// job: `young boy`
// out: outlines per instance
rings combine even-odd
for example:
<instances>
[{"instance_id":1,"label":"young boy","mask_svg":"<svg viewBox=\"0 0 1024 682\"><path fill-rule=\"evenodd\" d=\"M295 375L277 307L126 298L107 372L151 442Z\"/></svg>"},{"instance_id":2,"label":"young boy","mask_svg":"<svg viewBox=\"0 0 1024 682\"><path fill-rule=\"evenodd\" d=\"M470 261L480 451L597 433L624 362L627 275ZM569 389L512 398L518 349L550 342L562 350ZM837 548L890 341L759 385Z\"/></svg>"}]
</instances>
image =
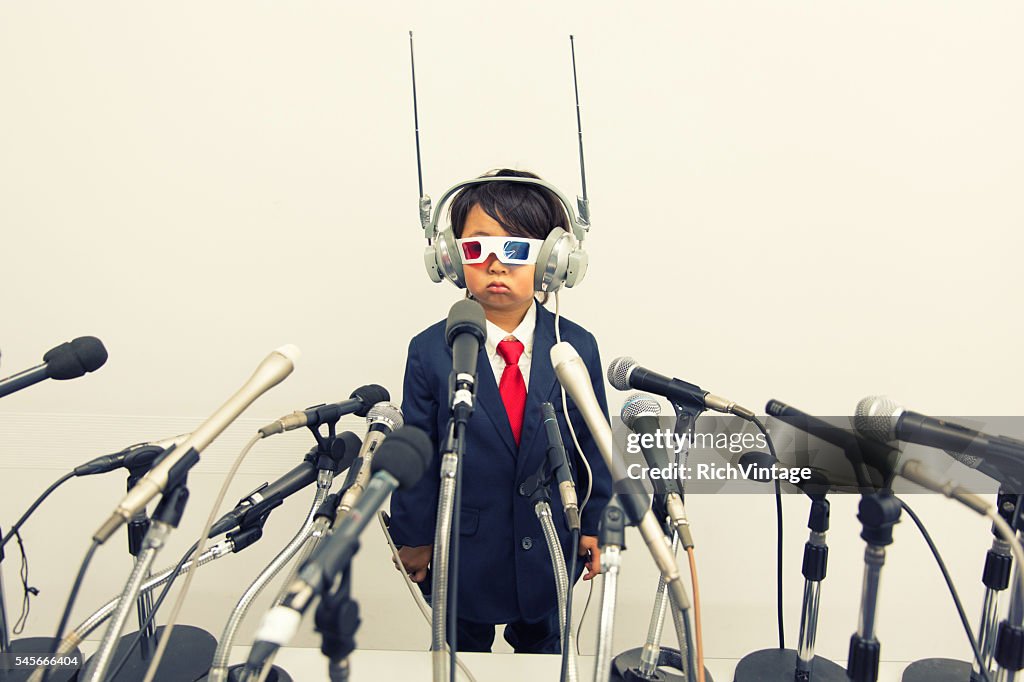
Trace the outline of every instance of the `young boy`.
<instances>
[{"instance_id":1,"label":"young boy","mask_svg":"<svg viewBox=\"0 0 1024 682\"><path fill-rule=\"evenodd\" d=\"M536 473L548 454L540 407L545 400L554 404L566 449L576 473L580 503L587 489L568 429L549 352L555 341L555 317L534 299L535 264L507 265L492 252L484 262L463 266L468 293L485 309L487 336L478 359L476 406L466 432L461 495L458 619L458 650L490 652L497 624L505 623L504 637L517 653L561 653L555 582L541 527L528 497L519 494L520 484ZM435 461L416 487L391 496L391 529L405 571L423 588L429 589L428 569L432 555L439 487L440 437L448 424L448 380L452 361L443 319L411 339L404 382L402 409L406 423L426 430L435 445ZM542 241L555 226L569 228L566 212L558 198L541 186L512 182L492 182L467 186L451 202L452 229L461 249L472 252L481 242L464 244L463 239L512 236ZM569 548L570 535L560 508L557 485L550 486L554 518L568 564L569 551L578 551L588 581L601 571L597 535L598 519L611 494L611 478L578 408L568 400L569 416L593 474L591 496L583 512L579 547ZM600 358L593 334L561 317L560 338L574 345L588 367L597 400L608 415ZM493 176L538 177L529 173L502 169ZM541 242L530 242L534 252Z\"/></svg>"}]
</instances>

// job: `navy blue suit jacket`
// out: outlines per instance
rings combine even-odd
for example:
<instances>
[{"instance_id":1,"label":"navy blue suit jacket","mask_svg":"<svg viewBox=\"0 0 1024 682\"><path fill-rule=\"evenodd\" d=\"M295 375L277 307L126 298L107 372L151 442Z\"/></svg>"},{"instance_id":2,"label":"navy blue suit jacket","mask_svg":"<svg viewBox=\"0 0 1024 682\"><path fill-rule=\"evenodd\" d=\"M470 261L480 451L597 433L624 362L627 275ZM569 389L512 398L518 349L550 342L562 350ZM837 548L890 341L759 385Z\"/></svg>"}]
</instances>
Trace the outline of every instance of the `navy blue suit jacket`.
<instances>
[{"instance_id":1,"label":"navy blue suit jacket","mask_svg":"<svg viewBox=\"0 0 1024 682\"><path fill-rule=\"evenodd\" d=\"M516 445L484 346L479 350L476 407L467 427L461 494L459 585L459 617L477 623L502 623L541 620L557 606L553 569L541 528L529 499L517 491L525 480L536 473L548 454L540 406L545 400L554 404L566 449L572 461L575 450L563 414L557 379L550 361L550 350L555 342L554 315L538 304L531 367L520 446ZM452 364L451 351L445 340L445 321L440 321L411 339L404 382L402 407L405 423L427 431L435 447L434 459L418 485L406 491L396 491L391 498L391 532L396 543L403 546L433 545L439 486L441 437L449 423L448 382ZM582 516L582 535L596 535L599 517L611 494L611 477L578 408L567 395L570 418L593 473L593 491ZM588 367L595 394L607 418L607 405L598 347L592 333L561 317L561 339L572 344ZM556 485L550 487L554 517L567 563L570 559L570 534L566 526ZM585 469L574 462L580 502L585 492Z\"/></svg>"}]
</instances>

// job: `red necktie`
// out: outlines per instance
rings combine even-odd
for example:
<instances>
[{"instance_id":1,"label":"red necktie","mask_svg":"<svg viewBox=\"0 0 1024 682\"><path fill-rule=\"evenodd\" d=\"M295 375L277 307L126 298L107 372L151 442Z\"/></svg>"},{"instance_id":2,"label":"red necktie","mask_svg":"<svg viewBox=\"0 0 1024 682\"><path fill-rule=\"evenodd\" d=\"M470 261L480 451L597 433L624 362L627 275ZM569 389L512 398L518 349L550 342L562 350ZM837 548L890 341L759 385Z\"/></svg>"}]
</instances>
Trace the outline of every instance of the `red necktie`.
<instances>
[{"instance_id":1,"label":"red necktie","mask_svg":"<svg viewBox=\"0 0 1024 682\"><path fill-rule=\"evenodd\" d=\"M507 413L514 438L518 447L520 442L527 391L523 375L518 365L519 359L524 351L523 343L515 339L501 341L497 346L497 350L506 363L499 384L499 391Z\"/></svg>"}]
</instances>

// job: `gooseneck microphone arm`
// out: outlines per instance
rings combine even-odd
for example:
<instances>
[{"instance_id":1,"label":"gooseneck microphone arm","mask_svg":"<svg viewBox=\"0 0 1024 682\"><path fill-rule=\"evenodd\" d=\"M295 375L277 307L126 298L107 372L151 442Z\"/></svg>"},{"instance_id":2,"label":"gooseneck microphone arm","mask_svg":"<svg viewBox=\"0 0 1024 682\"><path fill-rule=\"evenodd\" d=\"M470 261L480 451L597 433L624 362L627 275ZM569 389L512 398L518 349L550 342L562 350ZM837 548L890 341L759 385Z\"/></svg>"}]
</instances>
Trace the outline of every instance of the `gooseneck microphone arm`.
<instances>
[{"instance_id":1,"label":"gooseneck microphone arm","mask_svg":"<svg viewBox=\"0 0 1024 682\"><path fill-rule=\"evenodd\" d=\"M340 451L331 444L331 450L321 453L322 444L313 450L317 456L316 475L316 489L311 506L298 532L253 581L239 599L231 613L218 642L208 677L209 682L223 682L228 679L230 653L240 626L249 612L254 601L303 546L312 531L316 513L329 494L335 475L339 473L343 464L340 460L347 457L350 463L358 450L358 438L351 434L352 439L347 443L343 440L334 441L343 445Z\"/></svg>"}]
</instances>

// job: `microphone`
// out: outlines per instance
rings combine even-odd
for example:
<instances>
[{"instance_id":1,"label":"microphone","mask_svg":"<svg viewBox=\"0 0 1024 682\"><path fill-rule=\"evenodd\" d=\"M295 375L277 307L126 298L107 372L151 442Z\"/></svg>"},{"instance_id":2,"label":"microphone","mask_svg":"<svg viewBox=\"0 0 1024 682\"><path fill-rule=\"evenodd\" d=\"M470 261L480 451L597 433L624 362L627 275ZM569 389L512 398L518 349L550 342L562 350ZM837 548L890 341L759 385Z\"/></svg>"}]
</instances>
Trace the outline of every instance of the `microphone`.
<instances>
[{"instance_id":1,"label":"microphone","mask_svg":"<svg viewBox=\"0 0 1024 682\"><path fill-rule=\"evenodd\" d=\"M555 475L558 481L558 487L568 527L570 530L580 530L581 524L575 485L571 473L566 452L558 425L554 408L550 402L543 402L541 407L548 445L547 456L550 469Z\"/></svg>"},{"instance_id":2,"label":"microphone","mask_svg":"<svg viewBox=\"0 0 1024 682\"><path fill-rule=\"evenodd\" d=\"M994 436L954 423L907 410L890 398L883 396L868 396L857 404L854 424L858 432L874 441L887 443L898 440L943 450L959 462L1000 482L1021 481L1024 470L1024 442L1003 436Z\"/></svg>"},{"instance_id":3,"label":"microphone","mask_svg":"<svg viewBox=\"0 0 1024 682\"><path fill-rule=\"evenodd\" d=\"M96 532L93 537L94 542L102 544L123 524L130 520L133 515L143 510L150 501L164 491L170 481L185 472L198 461L200 452L214 440L253 402L264 393L285 379L294 369L294 363L302 354L295 345L287 344L272 352L262 361L248 381L182 443L166 456L144 476L135 485L117 506L109 518Z\"/></svg>"},{"instance_id":4,"label":"microphone","mask_svg":"<svg viewBox=\"0 0 1024 682\"><path fill-rule=\"evenodd\" d=\"M375 383L361 387L352 392L348 400L335 403L318 405L286 415L258 430L262 438L307 426L317 427L322 424L336 421L342 416L353 413L365 418L371 407L377 403L390 400L390 393L383 387Z\"/></svg>"},{"instance_id":5,"label":"microphone","mask_svg":"<svg viewBox=\"0 0 1024 682\"><path fill-rule=\"evenodd\" d=\"M404 420L400 409L389 402L382 402L373 406L367 414L368 431L358 454L360 465L354 478L345 482L348 486L338 503L339 514L347 513L364 492L373 470L372 463L376 451L390 434L403 426Z\"/></svg>"},{"instance_id":6,"label":"microphone","mask_svg":"<svg viewBox=\"0 0 1024 682\"><path fill-rule=\"evenodd\" d=\"M691 383L675 378L670 378L638 366L637 362L632 357L624 356L615 359L608 366L607 377L610 384L618 390L627 390L631 388L652 393L666 398L674 403L687 404L702 408L735 415L749 421L753 421L755 417L754 412L730 400L710 393Z\"/></svg>"},{"instance_id":7,"label":"microphone","mask_svg":"<svg viewBox=\"0 0 1024 682\"><path fill-rule=\"evenodd\" d=\"M256 634L246 667L251 670L259 669L277 648L288 643L299 627L303 614L317 595L333 582L335 576L349 563L357 548L358 537L387 497L396 489L407 489L418 482L426 470L433 450L429 437L420 429L410 426L399 428L381 445L372 465L375 472L364 494L345 518L339 520L335 529L303 565L295 581L289 586L287 595L279 604L266 612Z\"/></svg>"},{"instance_id":8,"label":"microphone","mask_svg":"<svg viewBox=\"0 0 1024 682\"><path fill-rule=\"evenodd\" d=\"M633 481L627 477L623 460L614 456L612 433L607 420L596 398L587 368L573 346L567 342L553 344L550 354L552 365L559 381L579 408L617 487L619 501L631 522L637 526L647 546L667 585L675 605L681 611L689 608L689 600L684 587L668 540L662 531L649 506L649 496Z\"/></svg>"},{"instance_id":9,"label":"microphone","mask_svg":"<svg viewBox=\"0 0 1024 682\"><path fill-rule=\"evenodd\" d=\"M452 409L461 404L472 410L477 370L477 360L480 346L484 343L486 336L486 318L482 307L477 301L465 299L457 302L451 307L446 324L446 340L452 351L452 379L450 383L450 400Z\"/></svg>"},{"instance_id":10,"label":"microphone","mask_svg":"<svg viewBox=\"0 0 1024 682\"><path fill-rule=\"evenodd\" d=\"M627 397L620 414L624 424L633 432L642 436L650 434L653 439L660 430L659 418L661 411L661 405L649 395L642 393L635 393ZM665 507L672 525L677 530L685 547L692 547L693 543L689 528L682 497L682 491L676 477L651 477L652 485L656 493L665 497ZM663 447L644 447L642 437L639 444L649 469L670 470L670 458Z\"/></svg>"},{"instance_id":11,"label":"microphone","mask_svg":"<svg viewBox=\"0 0 1024 682\"><path fill-rule=\"evenodd\" d=\"M47 379L66 380L77 378L101 368L108 359L108 353L100 340L91 336L83 336L59 345L46 352L43 358L43 363L27 370L0 380L0 398Z\"/></svg>"},{"instance_id":12,"label":"microphone","mask_svg":"<svg viewBox=\"0 0 1024 682\"><path fill-rule=\"evenodd\" d=\"M225 514L212 525L208 537L212 538L232 530L242 524L246 517L253 513L260 515L279 505L286 498L316 481L319 469L317 461L318 446L314 446L307 454L305 460L273 483L265 484L238 502L235 508ZM331 458L334 462L333 470L337 473L350 467L362 445L360 439L353 432L343 432L332 443Z\"/></svg>"},{"instance_id":13,"label":"microphone","mask_svg":"<svg viewBox=\"0 0 1024 682\"><path fill-rule=\"evenodd\" d=\"M148 466L167 450L178 446L188 438L191 434L180 434L180 435L157 441L139 443L128 447L116 453L97 457L73 469L72 473L77 477L106 473L121 468L131 469L142 466Z\"/></svg>"},{"instance_id":14,"label":"microphone","mask_svg":"<svg viewBox=\"0 0 1024 682\"><path fill-rule=\"evenodd\" d=\"M840 428L777 400L772 399L766 405L766 413L843 450L845 457L853 464L855 474L858 474L858 487L875 486L870 480L862 480L862 476L867 473L862 468L865 464L880 473L884 479L883 484L886 488L893 478L901 472L900 451L885 444L862 438L850 431ZM833 472L829 474L830 482L840 484Z\"/></svg>"}]
</instances>

